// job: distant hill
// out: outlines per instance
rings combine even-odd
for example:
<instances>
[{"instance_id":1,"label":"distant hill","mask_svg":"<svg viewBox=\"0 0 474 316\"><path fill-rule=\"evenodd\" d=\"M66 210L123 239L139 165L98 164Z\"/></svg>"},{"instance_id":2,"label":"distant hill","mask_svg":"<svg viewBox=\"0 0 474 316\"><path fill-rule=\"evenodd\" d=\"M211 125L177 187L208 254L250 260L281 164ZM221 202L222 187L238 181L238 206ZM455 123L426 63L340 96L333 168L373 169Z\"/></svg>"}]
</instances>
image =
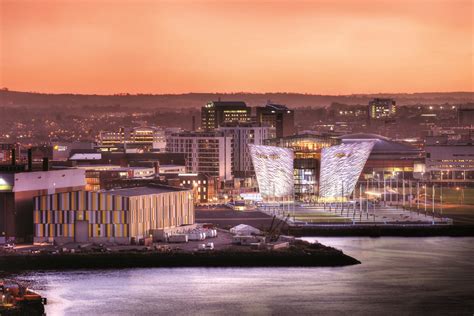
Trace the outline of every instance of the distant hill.
<instances>
[{"instance_id":1,"label":"distant hill","mask_svg":"<svg viewBox=\"0 0 474 316\"><path fill-rule=\"evenodd\" d=\"M293 108L310 106L315 107L325 107L334 102L353 105L367 104L369 100L375 97L387 97L394 98L398 105L433 104L442 104L446 103L455 104L474 102L474 92L454 92L399 94L366 94L344 95L322 95L287 93L232 93L228 94L222 93L198 93L176 94L145 94L97 95L67 94L51 94L11 91L4 89L0 91L0 106L24 106L28 107L61 106L79 107L86 106L112 106L150 108L154 109L200 107L210 100L241 100L252 106L263 105L269 100L275 103L285 104Z\"/></svg>"}]
</instances>

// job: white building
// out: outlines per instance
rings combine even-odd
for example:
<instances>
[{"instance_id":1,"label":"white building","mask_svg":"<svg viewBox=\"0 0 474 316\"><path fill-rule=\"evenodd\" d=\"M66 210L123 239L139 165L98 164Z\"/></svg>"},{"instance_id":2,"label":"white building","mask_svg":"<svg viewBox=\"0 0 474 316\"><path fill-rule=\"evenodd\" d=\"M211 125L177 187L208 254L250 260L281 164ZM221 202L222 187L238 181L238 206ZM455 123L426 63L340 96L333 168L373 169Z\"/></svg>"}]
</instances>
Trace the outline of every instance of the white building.
<instances>
[{"instance_id":1,"label":"white building","mask_svg":"<svg viewBox=\"0 0 474 316\"><path fill-rule=\"evenodd\" d=\"M244 126L239 125L235 126L224 126L219 128L218 130L233 138L233 173L234 177L248 177L253 175L254 171L251 157L248 145L264 145L264 140L275 137L275 128L266 126L264 127L248 125Z\"/></svg>"},{"instance_id":2,"label":"white building","mask_svg":"<svg viewBox=\"0 0 474 316\"><path fill-rule=\"evenodd\" d=\"M249 148L255 170L259 191L263 199L293 199L294 189L294 177L293 173L294 155L292 149L283 148L271 146L249 145Z\"/></svg>"},{"instance_id":3,"label":"white building","mask_svg":"<svg viewBox=\"0 0 474 316\"><path fill-rule=\"evenodd\" d=\"M195 173L200 173L218 177L222 181L232 180L232 136L225 135L223 132L185 132L170 135L167 139L167 143L166 150L171 153L184 153L186 156L186 172Z\"/></svg>"},{"instance_id":4,"label":"white building","mask_svg":"<svg viewBox=\"0 0 474 316\"><path fill-rule=\"evenodd\" d=\"M328 200L349 197L353 192L357 182L374 146L374 142L355 142L348 144L343 144L322 149L321 157L320 178L320 185L319 196L324 199Z\"/></svg>"},{"instance_id":5,"label":"white building","mask_svg":"<svg viewBox=\"0 0 474 316\"><path fill-rule=\"evenodd\" d=\"M435 138L427 139L427 142L425 146L426 157L425 159L426 171L429 175L429 179L436 182L474 182L474 144L471 142L457 142L449 141L447 137L445 138Z\"/></svg>"},{"instance_id":6,"label":"white building","mask_svg":"<svg viewBox=\"0 0 474 316\"><path fill-rule=\"evenodd\" d=\"M160 174L158 175L171 174L178 174L185 173L186 171L186 166L171 164L165 165L161 165L160 163L159 168L158 172Z\"/></svg>"}]
</instances>

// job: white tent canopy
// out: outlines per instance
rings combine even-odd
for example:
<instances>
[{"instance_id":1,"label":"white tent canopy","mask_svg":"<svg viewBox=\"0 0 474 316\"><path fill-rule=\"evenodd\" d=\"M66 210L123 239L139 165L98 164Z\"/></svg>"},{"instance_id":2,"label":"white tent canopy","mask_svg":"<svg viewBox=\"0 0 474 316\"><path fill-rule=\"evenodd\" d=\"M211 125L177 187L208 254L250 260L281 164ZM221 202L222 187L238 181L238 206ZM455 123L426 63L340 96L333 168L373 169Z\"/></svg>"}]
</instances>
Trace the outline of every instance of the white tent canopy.
<instances>
[{"instance_id":1,"label":"white tent canopy","mask_svg":"<svg viewBox=\"0 0 474 316\"><path fill-rule=\"evenodd\" d=\"M240 224L230 229L230 232L237 235L245 235L260 234L261 232L260 230L251 226L243 224Z\"/></svg>"}]
</instances>

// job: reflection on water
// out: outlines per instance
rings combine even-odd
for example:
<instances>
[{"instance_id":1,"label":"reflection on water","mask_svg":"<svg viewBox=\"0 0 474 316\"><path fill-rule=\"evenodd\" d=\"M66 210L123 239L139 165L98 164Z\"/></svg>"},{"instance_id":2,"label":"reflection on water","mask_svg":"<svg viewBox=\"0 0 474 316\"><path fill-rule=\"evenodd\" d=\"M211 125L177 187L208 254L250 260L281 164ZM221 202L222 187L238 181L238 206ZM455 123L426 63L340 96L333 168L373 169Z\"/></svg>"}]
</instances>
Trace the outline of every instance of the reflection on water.
<instances>
[{"instance_id":1,"label":"reflection on water","mask_svg":"<svg viewBox=\"0 0 474 316\"><path fill-rule=\"evenodd\" d=\"M33 287L48 298L47 315L147 315L151 314L196 315L223 314L231 315L244 314L339 314L373 315L388 314L410 314L414 315L429 314L458 314L473 315L474 308L474 238L316 238L322 243L333 246L362 261L361 265L338 268L264 268L246 269L230 268L130 269L110 271L88 271L32 273L20 277L33 282Z\"/></svg>"}]
</instances>

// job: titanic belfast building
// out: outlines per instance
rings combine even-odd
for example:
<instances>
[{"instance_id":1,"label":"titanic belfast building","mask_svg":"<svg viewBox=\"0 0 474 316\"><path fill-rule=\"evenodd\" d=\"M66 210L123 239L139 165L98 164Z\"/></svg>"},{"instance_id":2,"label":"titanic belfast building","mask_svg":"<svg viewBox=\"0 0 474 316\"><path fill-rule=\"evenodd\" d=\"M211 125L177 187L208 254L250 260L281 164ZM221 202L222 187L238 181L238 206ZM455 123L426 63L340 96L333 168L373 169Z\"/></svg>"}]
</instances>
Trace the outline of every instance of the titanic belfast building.
<instances>
[{"instance_id":1,"label":"titanic belfast building","mask_svg":"<svg viewBox=\"0 0 474 316\"><path fill-rule=\"evenodd\" d=\"M272 196L271 192L277 192L290 183L293 183L293 192L295 200L308 201L317 196L321 199L328 200L351 196L359 180L366 181L382 181L386 179L397 179L404 180L421 178L423 173L423 159L422 151L406 143L394 141L382 136L373 134L354 134L337 137L329 135L305 134L271 140L266 142L267 146L261 146L252 150L252 160L255 166L258 185L260 190ZM283 157L275 148L287 149L293 158L291 166L289 162L278 161L285 165L285 176L276 174L275 167L270 165L268 159L261 158L266 156ZM288 167L292 172L292 177L290 176Z\"/></svg>"}]
</instances>

